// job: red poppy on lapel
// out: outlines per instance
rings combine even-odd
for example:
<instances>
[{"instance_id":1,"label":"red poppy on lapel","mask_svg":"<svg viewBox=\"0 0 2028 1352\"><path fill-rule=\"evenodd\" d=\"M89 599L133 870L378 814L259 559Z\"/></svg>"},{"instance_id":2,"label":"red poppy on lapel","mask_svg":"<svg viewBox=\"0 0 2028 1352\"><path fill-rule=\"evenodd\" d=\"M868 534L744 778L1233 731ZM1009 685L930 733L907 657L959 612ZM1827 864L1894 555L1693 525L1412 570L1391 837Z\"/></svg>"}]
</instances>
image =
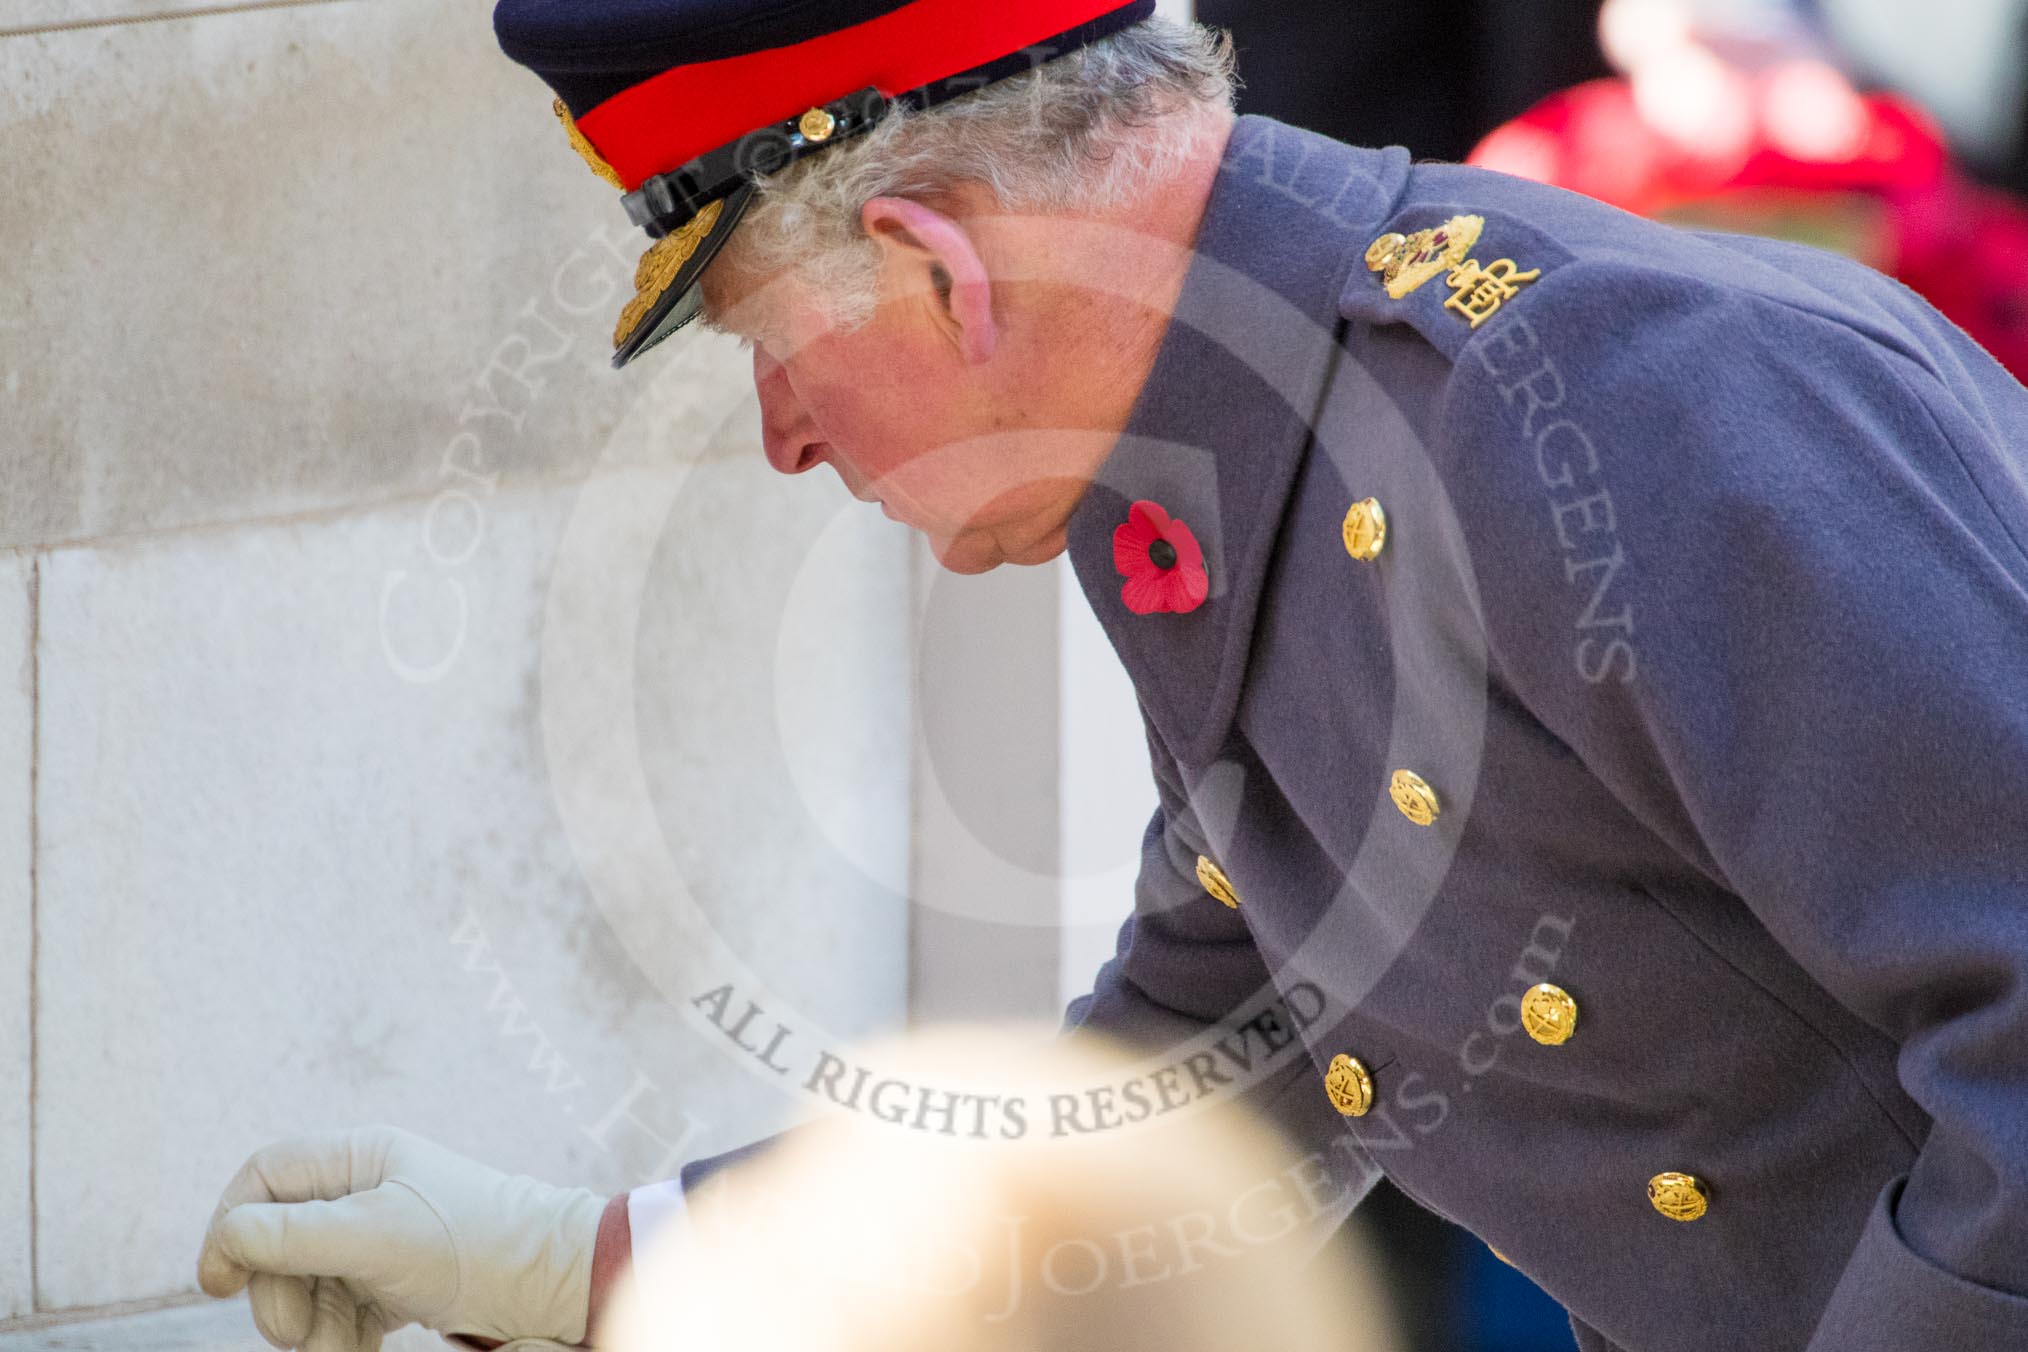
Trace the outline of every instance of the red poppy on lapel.
<instances>
[{"instance_id":1,"label":"red poppy on lapel","mask_svg":"<svg viewBox=\"0 0 2028 1352\"><path fill-rule=\"evenodd\" d=\"M1200 545L1191 529L1151 501L1138 501L1131 505L1127 521L1116 528L1113 537L1116 569L1126 580L1122 590L1123 603L1134 613L1144 615L1160 612L1187 613L1201 606L1208 595L1208 578Z\"/></svg>"}]
</instances>

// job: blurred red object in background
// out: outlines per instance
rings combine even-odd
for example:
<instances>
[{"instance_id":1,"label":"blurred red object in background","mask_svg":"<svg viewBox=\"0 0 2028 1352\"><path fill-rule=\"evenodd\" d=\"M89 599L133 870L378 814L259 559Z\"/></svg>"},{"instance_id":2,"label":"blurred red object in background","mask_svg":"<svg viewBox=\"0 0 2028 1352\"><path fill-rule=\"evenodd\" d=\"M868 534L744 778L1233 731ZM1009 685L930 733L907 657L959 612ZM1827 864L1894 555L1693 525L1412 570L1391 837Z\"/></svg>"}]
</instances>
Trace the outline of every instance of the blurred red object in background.
<instances>
[{"instance_id":1,"label":"blurred red object in background","mask_svg":"<svg viewBox=\"0 0 2028 1352\"><path fill-rule=\"evenodd\" d=\"M1714 59L1623 80L1594 81L1552 96L1488 136L1471 155L1470 163L1564 187L1643 215L1688 226L1786 238L1838 251L1901 279L1979 341L2018 377L2028 380L2028 206L1970 181L1954 167L1943 137L1925 113L1896 97L1858 95L1834 68L1817 61L1791 61L1756 74L1728 69Z\"/></svg>"}]
</instances>

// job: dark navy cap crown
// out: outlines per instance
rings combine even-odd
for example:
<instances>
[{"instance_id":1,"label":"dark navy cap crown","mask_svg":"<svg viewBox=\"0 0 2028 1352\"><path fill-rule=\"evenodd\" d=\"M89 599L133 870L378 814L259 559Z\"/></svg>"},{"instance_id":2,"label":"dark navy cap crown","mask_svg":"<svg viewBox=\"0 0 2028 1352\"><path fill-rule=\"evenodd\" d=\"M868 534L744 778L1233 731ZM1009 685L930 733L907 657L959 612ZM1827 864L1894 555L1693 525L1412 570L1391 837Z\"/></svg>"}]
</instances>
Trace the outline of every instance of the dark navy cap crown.
<instances>
[{"instance_id":1,"label":"dark navy cap crown","mask_svg":"<svg viewBox=\"0 0 2028 1352\"><path fill-rule=\"evenodd\" d=\"M493 20L504 53L541 74L577 116L648 78L675 67L744 56L768 48L793 45L900 10L912 0L795 0L773 4L742 0L500 0Z\"/></svg>"}]
</instances>

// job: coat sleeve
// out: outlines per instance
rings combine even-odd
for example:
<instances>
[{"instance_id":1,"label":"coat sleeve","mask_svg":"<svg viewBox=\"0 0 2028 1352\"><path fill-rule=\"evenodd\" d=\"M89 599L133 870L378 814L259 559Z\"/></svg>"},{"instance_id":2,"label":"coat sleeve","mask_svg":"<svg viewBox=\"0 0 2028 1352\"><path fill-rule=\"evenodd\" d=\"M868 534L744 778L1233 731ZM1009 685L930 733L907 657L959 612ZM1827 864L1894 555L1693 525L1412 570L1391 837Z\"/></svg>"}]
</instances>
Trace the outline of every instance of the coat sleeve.
<instances>
[{"instance_id":1,"label":"coat sleeve","mask_svg":"<svg viewBox=\"0 0 2028 1352\"><path fill-rule=\"evenodd\" d=\"M1180 770L1148 729L1158 805L1143 835L1133 909L1120 930L1115 956L1098 972L1092 992L1071 1002L1063 1023L1066 1036L1097 1036L1156 1057L1222 1029L1233 1042L1250 1037L1244 1025L1272 1010L1279 996L1242 915L1211 898L1197 878L1198 855L1216 855L1189 805ZM1281 1131L1299 1156L1300 1185L1315 1218L1336 1224L1378 1180L1380 1170L1362 1153L1329 1103L1300 1038L1293 1037L1272 1059L1251 1062L1257 1077L1234 1097L1242 1110L1258 1113ZM769 1148L780 1136L685 1165L679 1179L635 1191L629 1214L651 1218L655 1228L683 1223L682 1196L722 1170Z\"/></svg>"},{"instance_id":2,"label":"coat sleeve","mask_svg":"<svg viewBox=\"0 0 2028 1352\"><path fill-rule=\"evenodd\" d=\"M1180 770L1151 726L1147 728L1158 805L1144 833L1133 911L1120 930L1115 956L1100 969L1091 993L1072 1002L1064 1021L1070 1033L1096 1032L1116 1042L1159 1054L1219 1029L1243 1039L1246 1025L1279 1000L1276 987L1242 913L1211 898L1196 875L1198 857L1219 857L1190 804ZM1296 1037L1267 1065L1262 1063L1238 1102L1278 1128L1314 1175L1310 1187L1328 1187L1332 1210L1340 1220L1377 1182L1381 1170L1358 1146L1342 1118L1331 1106L1302 1038Z\"/></svg>"},{"instance_id":3,"label":"coat sleeve","mask_svg":"<svg viewBox=\"0 0 2028 1352\"><path fill-rule=\"evenodd\" d=\"M2028 551L2028 395L1966 342L1916 343L1885 319L1875 328L1709 283L1578 262L1539 284L1460 351L1435 438L1478 579L1493 671L1649 828L1748 907L1779 944L1835 999L1898 1042L1901 1084L1935 1123L1908 1173L1885 1188L1822 1318L1809 1352L1925 1352L1936 1347L2028 1347Z\"/></svg>"}]
</instances>

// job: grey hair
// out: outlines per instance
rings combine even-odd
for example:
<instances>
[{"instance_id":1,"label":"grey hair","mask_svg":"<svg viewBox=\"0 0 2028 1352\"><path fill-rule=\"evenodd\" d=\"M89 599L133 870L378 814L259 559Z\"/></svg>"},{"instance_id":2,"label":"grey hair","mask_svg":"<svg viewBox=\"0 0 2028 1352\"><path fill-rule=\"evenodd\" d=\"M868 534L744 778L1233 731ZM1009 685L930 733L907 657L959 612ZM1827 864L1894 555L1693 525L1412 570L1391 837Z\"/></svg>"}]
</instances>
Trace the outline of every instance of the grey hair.
<instances>
[{"instance_id":1,"label":"grey hair","mask_svg":"<svg viewBox=\"0 0 2028 1352\"><path fill-rule=\"evenodd\" d=\"M926 111L898 110L867 133L768 178L726 250L735 269L760 278L793 271L809 287L833 324L849 329L869 320L877 302L878 252L859 224L863 205L878 197L926 198L967 182L984 185L1008 212L1096 212L1124 204L1187 160L1214 121L1203 114L1230 115L1236 86L1230 41L1215 30L1153 17L1086 48Z\"/></svg>"}]
</instances>

